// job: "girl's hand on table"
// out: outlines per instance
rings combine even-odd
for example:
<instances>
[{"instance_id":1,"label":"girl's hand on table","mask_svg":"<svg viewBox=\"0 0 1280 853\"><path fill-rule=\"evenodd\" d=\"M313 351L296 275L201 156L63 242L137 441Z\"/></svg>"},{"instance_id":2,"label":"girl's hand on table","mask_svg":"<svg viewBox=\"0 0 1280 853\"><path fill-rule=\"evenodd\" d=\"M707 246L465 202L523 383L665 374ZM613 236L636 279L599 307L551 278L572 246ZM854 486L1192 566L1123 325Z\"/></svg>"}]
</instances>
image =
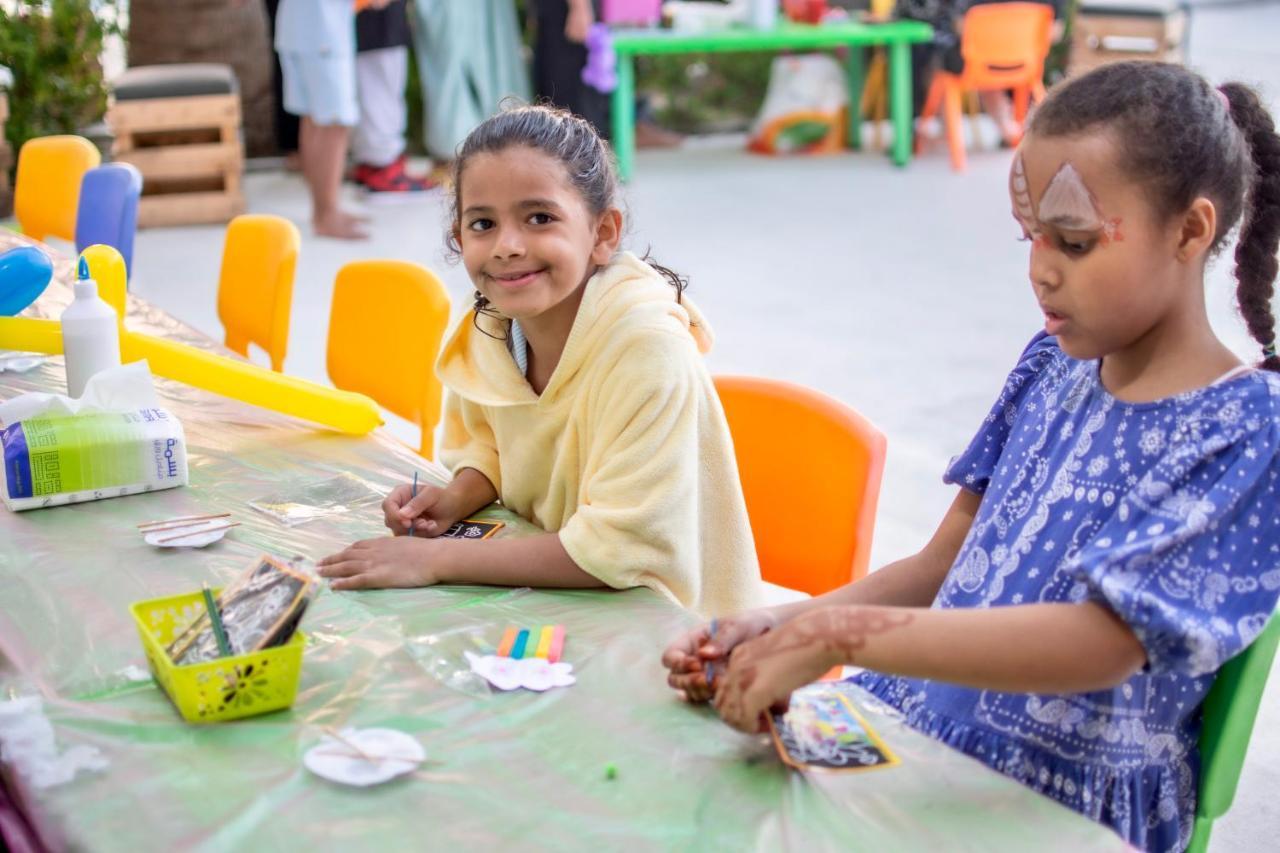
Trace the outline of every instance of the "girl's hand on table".
<instances>
[{"instance_id":1,"label":"girl's hand on table","mask_svg":"<svg viewBox=\"0 0 1280 853\"><path fill-rule=\"evenodd\" d=\"M687 632L667 647L662 656L662 663L669 669L668 682L686 701L703 702L711 698L713 690L707 679L707 666L710 662L721 675L724 671L723 662L739 644L768 632L778 624L777 616L767 610L755 610L718 620L715 638L711 638L709 624Z\"/></svg>"},{"instance_id":2,"label":"girl's hand on table","mask_svg":"<svg viewBox=\"0 0 1280 853\"><path fill-rule=\"evenodd\" d=\"M383 502L384 524L396 536L404 536L412 523L415 535L434 537L445 532L466 514L457 508L449 490L430 485L420 485L416 497L412 497L412 487L406 484L395 487Z\"/></svg>"},{"instance_id":3,"label":"girl's hand on table","mask_svg":"<svg viewBox=\"0 0 1280 853\"><path fill-rule=\"evenodd\" d=\"M839 661L839 657L825 640L830 630L823 611L815 611L798 617L771 631L744 642L733 651L726 670L716 677L714 706L726 723L741 731L753 734L767 730L766 714L772 711L784 711L789 705L791 693L796 689L817 680Z\"/></svg>"},{"instance_id":4,"label":"girl's hand on table","mask_svg":"<svg viewBox=\"0 0 1280 853\"><path fill-rule=\"evenodd\" d=\"M447 540L401 537L397 536L359 541L342 551L324 558L318 564L319 575L330 579L330 587L336 590L419 587L432 585L438 582L438 566L459 543Z\"/></svg>"}]
</instances>

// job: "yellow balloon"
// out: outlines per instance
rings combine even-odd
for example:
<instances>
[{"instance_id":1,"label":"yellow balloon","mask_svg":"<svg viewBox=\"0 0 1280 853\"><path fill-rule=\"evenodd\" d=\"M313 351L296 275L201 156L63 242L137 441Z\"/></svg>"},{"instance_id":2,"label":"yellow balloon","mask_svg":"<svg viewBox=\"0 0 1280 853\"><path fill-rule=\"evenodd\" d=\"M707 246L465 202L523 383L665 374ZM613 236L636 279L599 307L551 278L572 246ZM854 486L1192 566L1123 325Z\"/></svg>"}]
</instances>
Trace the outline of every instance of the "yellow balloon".
<instances>
[{"instance_id":1,"label":"yellow balloon","mask_svg":"<svg viewBox=\"0 0 1280 853\"><path fill-rule=\"evenodd\" d=\"M123 323L126 312L127 278L127 268L122 255L113 247L103 244L95 244L86 248L80 255L88 265L90 276L98 285L99 297L109 304L116 312L120 322Z\"/></svg>"},{"instance_id":2,"label":"yellow balloon","mask_svg":"<svg viewBox=\"0 0 1280 853\"><path fill-rule=\"evenodd\" d=\"M54 355L61 354L63 350L60 321L19 317L0 317L0 350L10 350Z\"/></svg>"},{"instance_id":3,"label":"yellow balloon","mask_svg":"<svg viewBox=\"0 0 1280 853\"><path fill-rule=\"evenodd\" d=\"M121 331L121 356L124 363L146 359L153 373L238 400L325 425L350 434L365 434L383 423L377 404L364 395L338 390L167 340L137 333ZM14 317L0 317L0 349L6 349L55 355L63 352L60 322L56 321Z\"/></svg>"},{"instance_id":4,"label":"yellow balloon","mask_svg":"<svg viewBox=\"0 0 1280 853\"><path fill-rule=\"evenodd\" d=\"M172 341L126 331L121 338L122 362L146 359L154 373L206 390L286 414L317 422L351 434L365 434L383 423L379 409L371 399L363 395L339 390L275 372L252 364L220 356Z\"/></svg>"}]
</instances>

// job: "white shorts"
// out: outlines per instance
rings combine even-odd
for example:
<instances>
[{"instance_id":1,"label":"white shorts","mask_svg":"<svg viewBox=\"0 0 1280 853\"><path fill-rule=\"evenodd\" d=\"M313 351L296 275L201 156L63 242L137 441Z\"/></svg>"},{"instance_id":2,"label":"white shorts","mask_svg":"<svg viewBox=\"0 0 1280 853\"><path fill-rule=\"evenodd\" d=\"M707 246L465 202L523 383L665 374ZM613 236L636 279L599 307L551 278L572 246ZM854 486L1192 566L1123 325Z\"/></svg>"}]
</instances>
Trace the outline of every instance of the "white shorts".
<instances>
[{"instance_id":1,"label":"white shorts","mask_svg":"<svg viewBox=\"0 0 1280 853\"><path fill-rule=\"evenodd\" d=\"M279 51L283 80L283 107L290 114L309 117L314 124L354 126L359 122L359 107L357 97L355 55L337 51L328 54Z\"/></svg>"}]
</instances>

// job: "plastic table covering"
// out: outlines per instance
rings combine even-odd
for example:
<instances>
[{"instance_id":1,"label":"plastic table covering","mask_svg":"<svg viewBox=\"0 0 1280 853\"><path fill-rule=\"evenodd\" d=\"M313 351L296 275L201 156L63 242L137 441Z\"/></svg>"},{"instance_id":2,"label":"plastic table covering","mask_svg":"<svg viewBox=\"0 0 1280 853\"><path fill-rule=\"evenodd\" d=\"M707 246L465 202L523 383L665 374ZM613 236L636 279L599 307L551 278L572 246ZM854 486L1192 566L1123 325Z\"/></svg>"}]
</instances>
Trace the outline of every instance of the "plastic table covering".
<instances>
[{"instance_id":1,"label":"plastic table covering","mask_svg":"<svg viewBox=\"0 0 1280 853\"><path fill-rule=\"evenodd\" d=\"M146 662L127 609L132 602L226 582L259 552L320 557L355 539L383 534L378 507L289 528L247 507L247 500L348 471L382 490L406 479L415 464L432 478L431 465L384 433L356 439L158 378L160 396L185 424L192 479L187 488L17 514L0 510L0 687L6 697L39 694L62 751L81 744L98 747L110 766L39 791L10 771L7 781L48 847L99 850L536 848L579 849L1101 850L1125 847L1111 832L907 727L863 693L857 699L872 725L902 760L901 766L858 773L801 775L784 768L767 739L740 735L722 724L709 709L684 706L665 687L659 650L694 618L652 592L542 591L457 587L353 593L322 592L303 621L309 637L296 704L288 711L203 727L185 724L153 681L137 679ZM540 694L523 691L480 698L443 685L420 663L422 648L458 649L457 638L473 630L495 645L505 625L565 624L565 659L576 665L577 685ZM395 727L421 740L431 761L418 773L371 789L342 788L308 773L300 760L328 726ZM215 511L230 511L243 525L206 550L160 550L144 545L134 525L144 520ZM129 327L214 348L218 345L131 296ZM61 358L25 374L0 373L0 396L62 388ZM32 312L54 317L68 300L69 263L61 261L55 282ZM495 508L508 525L498 535L517 536L533 528ZM3 234L0 252L20 240Z\"/></svg>"}]
</instances>

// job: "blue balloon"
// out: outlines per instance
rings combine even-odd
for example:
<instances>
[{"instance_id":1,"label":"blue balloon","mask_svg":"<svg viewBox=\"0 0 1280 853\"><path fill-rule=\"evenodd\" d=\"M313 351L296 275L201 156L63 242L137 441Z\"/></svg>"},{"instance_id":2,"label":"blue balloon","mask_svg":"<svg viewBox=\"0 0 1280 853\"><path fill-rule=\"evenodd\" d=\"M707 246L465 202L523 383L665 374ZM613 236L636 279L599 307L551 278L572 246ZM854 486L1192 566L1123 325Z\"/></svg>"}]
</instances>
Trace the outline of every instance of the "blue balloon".
<instances>
[{"instance_id":1,"label":"blue balloon","mask_svg":"<svg viewBox=\"0 0 1280 853\"><path fill-rule=\"evenodd\" d=\"M0 254L0 316L16 315L30 305L44 292L53 275L52 262L46 254L35 246L22 246Z\"/></svg>"}]
</instances>

